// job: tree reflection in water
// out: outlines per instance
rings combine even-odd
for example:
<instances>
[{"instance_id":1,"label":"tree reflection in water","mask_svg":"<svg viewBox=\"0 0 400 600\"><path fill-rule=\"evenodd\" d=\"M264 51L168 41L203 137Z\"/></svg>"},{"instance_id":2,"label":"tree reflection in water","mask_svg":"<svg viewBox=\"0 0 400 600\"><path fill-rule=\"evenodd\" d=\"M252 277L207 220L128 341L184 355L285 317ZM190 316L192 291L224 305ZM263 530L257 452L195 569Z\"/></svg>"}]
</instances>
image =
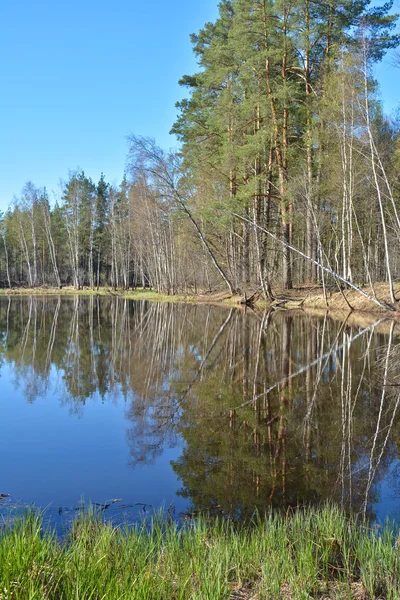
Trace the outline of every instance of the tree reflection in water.
<instances>
[{"instance_id":1,"label":"tree reflection in water","mask_svg":"<svg viewBox=\"0 0 400 600\"><path fill-rule=\"evenodd\" d=\"M362 327L328 318L277 312L258 315L240 310L201 306L134 302L116 297L77 297L71 298L43 297L13 297L0 299L0 360L12 365L16 385L22 386L29 403L47 392L54 381L53 372L59 372L57 393L73 412L81 413L87 399L98 393L103 402L124 398L128 423L127 439L132 466L154 461L168 444L184 441L182 455L172 465L181 482L180 494L190 499L194 510L213 509L238 517L271 507L288 507L299 503L312 504L329 499L366 514L379 499L379 483L398 459L399 409L397 326L385 319Z\"/></svg>"}]
</instances>

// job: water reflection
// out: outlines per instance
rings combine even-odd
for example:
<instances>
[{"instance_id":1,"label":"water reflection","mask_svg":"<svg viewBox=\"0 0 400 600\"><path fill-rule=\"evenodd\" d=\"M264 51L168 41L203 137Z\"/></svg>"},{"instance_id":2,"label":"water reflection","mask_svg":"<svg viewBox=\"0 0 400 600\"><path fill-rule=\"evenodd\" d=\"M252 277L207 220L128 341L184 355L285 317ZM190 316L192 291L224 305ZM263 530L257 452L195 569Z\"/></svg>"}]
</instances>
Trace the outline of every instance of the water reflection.
<instances>
[{"instance_id":1,"label":"water reflection","mask_svg":"<svg viewBox=\"0 0 400 600\"><path fill-rule=\"evenodd\" d=\"M127 439L131 467L154 465L169 447L179 449L169 462L180 484L175 491L190 511L209 509L237 516L252 514L255 509L317 503L328 498L366 514L382 511L389 488L398 489L399 390L397 376L397 328L393 322L383 320L360 327L350 323L281 312L259 315L213 307L133 302L116 297L100 298L13 297L0 299L0 358L3 376L11 377L13 389L20 389L30 404L49 394L71 413L84 419L87 400L96 398L105 405L122 399L127 428L119 433ZM157 492L160 504L166 499L161 483ZM53 496L49 488L49 501L58 501ZM391 510L399 510L392 502Z\"/></svg>"}]
</instances>

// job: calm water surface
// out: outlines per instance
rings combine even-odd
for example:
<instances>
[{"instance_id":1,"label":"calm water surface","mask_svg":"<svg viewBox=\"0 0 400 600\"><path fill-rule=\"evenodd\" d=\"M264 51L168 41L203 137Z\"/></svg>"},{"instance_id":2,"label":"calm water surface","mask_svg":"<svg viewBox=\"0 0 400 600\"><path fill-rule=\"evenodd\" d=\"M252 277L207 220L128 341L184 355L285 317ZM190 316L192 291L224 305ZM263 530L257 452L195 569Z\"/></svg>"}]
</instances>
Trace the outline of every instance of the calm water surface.
<instances>
[{"instance_id":1,"label":"calm water surface","mask_svg":"<svg viewBox=\"0 0 400 600\"><path fill-rule=\"evenodd\" d=\"M217 307L157 304L112 298L2 297L0 301L0 512L31 504L45 508L54 521L72 518L83 500L109 505L108 512L115 519L132 519L163 506L176 516L205 509L237 517L251 515L255 510L317 503L329 499L383 521L387 515L400 520L400 393L398 327L389 321L356 326L324 317L292 316L282 311L263 315Z\"/></svg>"}]
</instances>

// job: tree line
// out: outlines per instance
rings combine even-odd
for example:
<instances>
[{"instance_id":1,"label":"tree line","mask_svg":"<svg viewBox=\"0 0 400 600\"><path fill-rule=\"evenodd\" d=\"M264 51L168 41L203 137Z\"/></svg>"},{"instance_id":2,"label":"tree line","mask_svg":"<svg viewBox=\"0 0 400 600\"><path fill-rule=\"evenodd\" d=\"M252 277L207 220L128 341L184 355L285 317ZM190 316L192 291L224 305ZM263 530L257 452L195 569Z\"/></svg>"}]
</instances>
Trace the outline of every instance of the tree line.
<instances>
[{"instance_id":1,"label":"tree line","mask_svg":"<svg viewBox=\"0 0 400 600\"><path fill-rule=\"evenodd\" d=\"M394 31L398 16L391 14L392 1L371 9L369 0L221 0L218 18L191 37L199 68L196 74L184 76L180 83L189 90L186 98L177 104L179 114L171 129L181 143L178 152L164 152L153 140L130 136L126 176L119 187L108 184L103 175L97 185L81 171L71 173L57 204L51 205L46 191L28 183L1 219L0 279L3 285L55 285L132 287L148 286L164 292L211 290L224 286L233 294L254 287L271 299L274 289L307 283L358 288L368 285L370 297L376 300L375 282L386 281L389 285L391 303L396 304L394 283L400 276L400 161L399 122L385 118L378 96L378 87L371 74L373 65L400 42Z\"/></svg>"}]
</instances>

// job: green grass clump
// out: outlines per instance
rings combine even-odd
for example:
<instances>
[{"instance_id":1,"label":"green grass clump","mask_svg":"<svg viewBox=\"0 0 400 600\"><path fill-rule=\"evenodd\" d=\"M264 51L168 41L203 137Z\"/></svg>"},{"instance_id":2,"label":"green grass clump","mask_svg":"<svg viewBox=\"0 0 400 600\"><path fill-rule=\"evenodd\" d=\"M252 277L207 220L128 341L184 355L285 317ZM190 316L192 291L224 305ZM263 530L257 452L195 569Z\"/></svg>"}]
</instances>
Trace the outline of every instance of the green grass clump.
<instances>
[{"instance_id":1,"label":"green grass clump","mask_svg":"<svg viewBox=\"0 0 400 600\"><path fill-rule=\"evenodd\" d=\"M202 518L183 527L156 517L151 524L122 529L104 523L92 515L81 516L74 524L67 536L60 542L51 531L43 528L41 515L29 514L2 528L0 535L0 600L211 600L241 598L251 600L274 599L301 600L316 598L400 599L400 568L397 558L396 534L389 525L382 531L371 530L346 517L337 508L327 507L295 512L287 516L270 516L246 525L238 525L223 520L208 522Z\"/></svg>"}]
</instances>

